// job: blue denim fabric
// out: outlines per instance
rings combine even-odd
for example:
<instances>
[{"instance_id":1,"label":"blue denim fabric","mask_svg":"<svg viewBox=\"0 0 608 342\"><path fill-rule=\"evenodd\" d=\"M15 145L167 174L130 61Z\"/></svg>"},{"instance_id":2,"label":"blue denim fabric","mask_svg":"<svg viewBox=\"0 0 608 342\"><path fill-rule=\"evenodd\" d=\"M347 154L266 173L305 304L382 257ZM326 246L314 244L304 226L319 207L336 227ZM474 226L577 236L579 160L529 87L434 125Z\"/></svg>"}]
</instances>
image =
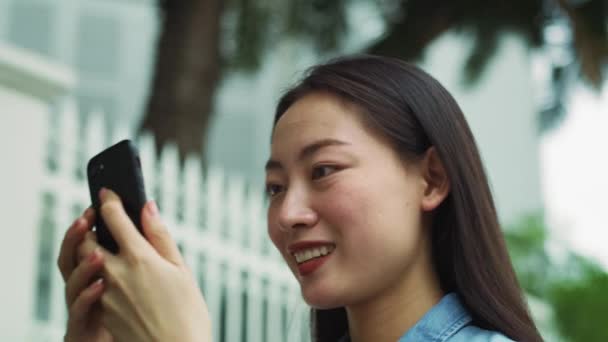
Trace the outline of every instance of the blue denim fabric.
<instances>
[{"instance_id":1,"label":"blue denim fabric","mask_svg":"<svg viewBox=\"0 0 608 342\"><path fill-rule=\"evenodd\" d=\"M460 301L456 293L450 293L446 295L430 310L403 336L397 342L425 342L429 341L438 342L514 342L499 332L484 330L471 324L472 318ZM348 336L344 336L339 342L349 342L350 340Z\"/></svg>"}]
</instances>

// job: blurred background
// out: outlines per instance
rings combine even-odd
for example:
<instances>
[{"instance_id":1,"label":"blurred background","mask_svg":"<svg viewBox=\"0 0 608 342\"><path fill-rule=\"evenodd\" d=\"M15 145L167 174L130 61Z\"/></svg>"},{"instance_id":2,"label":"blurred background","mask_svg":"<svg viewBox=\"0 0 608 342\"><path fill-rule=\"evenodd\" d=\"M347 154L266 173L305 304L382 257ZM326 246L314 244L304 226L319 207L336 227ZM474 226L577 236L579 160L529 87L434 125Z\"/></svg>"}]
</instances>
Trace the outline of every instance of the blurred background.
<instances>
[{"instance_id":1,"label":"blurred background","mask_svg":"<svg viewBox=\"0 0 608 342\"><path fill-rule=\"evenodd\" d=\"M308 66L342 54L369 53L398 57L416 63L437 78L460 103L479 145L512 257L534 317L547 341L608 341L608 206L604 196L608 191L608 89L605 85L608 66L608 0L334 0L262 0L0 0L0 150L2 155L0 214L3 218L0 256L3 278L0 294L0 339L4 341L62 341L65 318L62 282L55 265L58 246L68 225L90 202L84 174L86 161L102 149L126 137L139 143L148 193L158 201L186 258L197 274L213 313L217 341L307 341L307 309L300 299L298 288L265 237L264 202L261 192L275 102L283 90L298 80Z\"/></svg>"}]
</instances>

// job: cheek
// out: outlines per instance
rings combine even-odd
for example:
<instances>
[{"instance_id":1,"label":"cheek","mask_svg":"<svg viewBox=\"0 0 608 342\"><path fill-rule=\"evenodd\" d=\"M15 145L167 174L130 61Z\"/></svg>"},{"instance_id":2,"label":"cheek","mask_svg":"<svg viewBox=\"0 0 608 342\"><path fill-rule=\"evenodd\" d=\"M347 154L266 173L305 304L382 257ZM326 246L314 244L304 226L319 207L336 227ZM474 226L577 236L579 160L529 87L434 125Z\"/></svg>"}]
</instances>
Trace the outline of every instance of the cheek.
<instances>
[{"instance_id":1,"label":"cheek","mask_svg":"<svg viewBox=\"0 0 608 342\"><path fill-rule=\"evenodd\" d=\"M399 264L406 263L407 255L412 255L421 238L421 214L416 203L416 197L403 181L386 177L371 178L363 179L354 179L336 186L321 202L325 203L322 216L335 231L338 239L344 248L345 257L344 261L350 265L358 268L363 267L370 270L376 268L379 264L387 266L395 261Z\"/></svg>"},{"instance_id":2,"label":"cheek","mask_svg":"<svg viewBox=\"0 0 608 342\"><path fill-rule=\"evenodd\" d=\"M267 214L267 232L271 240L277 249L281 250L282 243L283 239L283 235L276 219L275 209L270 205Z\"/></svg>"},{"instance_id":3,"label":"cheek","mask_svg":"<svg viewBox=\"0 0 608 342\"><path fill-rule=\"evenodd\" d=\"M358 229L362 224L361 220L365 218L366 207L362 200L359 196L362 196L351 189L335 187L331 192L319 197L319 204L317 211L323 227L329 228L332 239L335 239L337 243L347 243L356 237Z\"/></svg>"},{"instance_id":4,"label":"cheek","mask_svg":"<svg viewBox=\"0 0 608 342\"><path fill-rule=\"evenodd\" d=\"M378 239L377 233L378 223L383 215L381 205L376 199L374 194L370 192L369 185L363 182L351 180L350 182L342 182L336 185L327 193L321 199L318 211L321 218L332 231L331 232L337 243L342 246L339 251L346 259L340 259L341 263L349 260L359 264L365 259L361 255L362 249L375 248L369 244L375 245L373 240Z\"/></svg>"},{"instance_id":5,"label":"cheek","mask_svg":"<svg viewBox=\"0 0 608 342\"><path fill-rule=\"evenodd\" d=\"M383 189L378 188L378 184L373 182L368 178L362 179L359 177L349 177L334 185L331 190L321 196L317 210L322 218L327 221L333 227L337 227L340 233L348 234L356 230L367 228L373 230L373 225L385 216L387 211L386 204L387 198L383 194Z\"/></svg>"}]
</instances>

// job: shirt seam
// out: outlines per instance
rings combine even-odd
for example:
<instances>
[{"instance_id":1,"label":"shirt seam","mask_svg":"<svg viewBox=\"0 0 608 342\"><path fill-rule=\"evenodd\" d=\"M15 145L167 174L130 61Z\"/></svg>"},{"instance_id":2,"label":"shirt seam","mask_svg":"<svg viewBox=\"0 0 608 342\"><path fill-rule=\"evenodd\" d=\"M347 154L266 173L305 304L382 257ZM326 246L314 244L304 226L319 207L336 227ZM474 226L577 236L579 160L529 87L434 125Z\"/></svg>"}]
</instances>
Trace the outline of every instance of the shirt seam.
<instances>
[{"instance_id":1,"label":"shirt seam","mask_svg":"<svg viewBox=\"0 0 608 342\"><path fill-rule=\"evenodd\" d=\"M462 327L466 326L470 319L469 315L465 312L463 312L461 317L443 331L440 333L436 340L438 342L443 342L445 341L449 338L454 335L454 333L461 329Z\"/></svg>"}]
</instances>

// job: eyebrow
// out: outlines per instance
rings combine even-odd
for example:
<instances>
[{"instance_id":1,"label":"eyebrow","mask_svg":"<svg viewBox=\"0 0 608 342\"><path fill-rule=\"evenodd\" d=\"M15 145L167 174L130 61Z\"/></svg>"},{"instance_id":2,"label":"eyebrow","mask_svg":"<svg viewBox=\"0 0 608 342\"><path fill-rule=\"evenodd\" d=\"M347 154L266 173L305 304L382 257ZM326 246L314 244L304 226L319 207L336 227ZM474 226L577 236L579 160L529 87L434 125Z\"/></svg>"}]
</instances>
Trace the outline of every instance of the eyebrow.
<instances>
[{"instance_id":1,"label":"eyebrow","mask_svg":"<svg viewBox=\"0 0 608 342\"><path fill-rule=\"evenodd\" d=\"M316 141L306 146L300 150L297 160L301 160L309 157L315 153L319 150L325 147L332 146L336 146L351 145L348 143L340 140L328 138ZM282 164L278 161L269 158L265 166L265 170L268 171L274 169L281 169L283 168Z\"/></svg>"}]
</instances>

